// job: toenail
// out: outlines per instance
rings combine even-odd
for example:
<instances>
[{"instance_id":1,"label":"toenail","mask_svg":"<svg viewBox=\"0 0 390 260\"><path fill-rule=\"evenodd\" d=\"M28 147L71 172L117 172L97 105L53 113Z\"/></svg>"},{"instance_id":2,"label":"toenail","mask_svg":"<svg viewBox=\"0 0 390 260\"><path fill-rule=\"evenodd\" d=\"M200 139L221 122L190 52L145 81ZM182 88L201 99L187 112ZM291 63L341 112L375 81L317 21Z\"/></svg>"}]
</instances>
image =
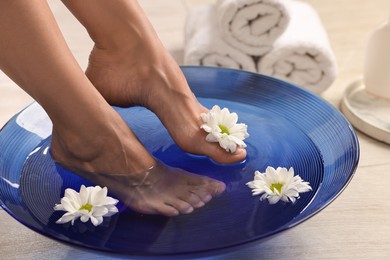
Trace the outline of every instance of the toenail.
<instances>
[{"instance_id":1,"label":"toenail","mask_svg":"<svg viewBox=\"0 0 390 260\"><path fill-rule=\"evenodd\" d=\"M202 201L199 201L196 205L196 207L202 207L206 204Z\"/></svg>"},{"instance_id":2,"label":"toenail","mask_svg":"<svg viewBox=\"0 0 390 260\"><path fill-rule=\"evenodd\" d=\"M211 200L212 198L213 197L209 194L207 195L206 195L203 201L203 202L207 202Z\"/></svg>"},{"instance_id":3,"label":"toenail","mask_svg":"<svg viewBox=\"0 0 390 260\"><path fill-rule=\"evenodd\" d=\"M170 216L173 216L171 217L176 216L177 216L181 213L180 212L176 210L172 210L172 213L171 211Z\"/></svg>"},{"instance_id":4,"label":"toenail","mask_svg":"<svg viewBox=\"0 0 390 260\"><path fill-rule=\"evenodd\" d=\"M194 211L194 208L192 207L190 207L183 213L188 214Z\"/></svg>"}]
</instances>

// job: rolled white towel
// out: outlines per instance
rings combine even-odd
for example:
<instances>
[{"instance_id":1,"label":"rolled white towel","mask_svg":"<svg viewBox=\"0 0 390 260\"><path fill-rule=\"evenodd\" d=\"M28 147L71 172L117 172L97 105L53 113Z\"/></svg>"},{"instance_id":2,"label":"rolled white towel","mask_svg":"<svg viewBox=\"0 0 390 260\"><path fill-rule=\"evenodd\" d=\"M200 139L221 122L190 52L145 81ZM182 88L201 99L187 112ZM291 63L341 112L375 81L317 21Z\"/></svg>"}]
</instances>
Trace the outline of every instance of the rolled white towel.
<instances>
[{"instance_id":1,"label":"rolled white towel","mask_svg":"<svg viewBox=\"0 0 390 260\"><path fill-rule=\"evenodd\" d=\"M193 65L212 66L223 67L246 70L256 72L256 65L254 60L250 56L245 54L240 51L233 48L223 41L220 36L217 25L214 6L210 5L206 5L192 12L187 19L185 29L185 39L184 62L185 65Z\"/></svg>"},{"instance_id":2,"label":"rolled white towel","mask_svg":"<svg viewBox=\"0 0 390 260\"><path fill-rule=\"evenodd\" d=\"M275 42L272 51L261 58L258 63L258 72L279 78L299 85L315 93L319 94L328 88L335 79L337 70L336 61L329 42L327 35L319 17L315 10L308 4L301 2L293 2L291 6L291 20L286 30Z\"/></svg>"},{"instance_id":3,"label":"rolled white towel","mask_svg":"<svg viewBox=\"0 0 390 260\"><path fill-rule=\"evenodd\" d=\"M286 28L290 19L289 5L291 0L218 0L216 3L216 12L219 30L223 39L232 46L250 55L257 56L263 55L270 50L274 42L283 32Z\"/></svg>"}]
</instances>

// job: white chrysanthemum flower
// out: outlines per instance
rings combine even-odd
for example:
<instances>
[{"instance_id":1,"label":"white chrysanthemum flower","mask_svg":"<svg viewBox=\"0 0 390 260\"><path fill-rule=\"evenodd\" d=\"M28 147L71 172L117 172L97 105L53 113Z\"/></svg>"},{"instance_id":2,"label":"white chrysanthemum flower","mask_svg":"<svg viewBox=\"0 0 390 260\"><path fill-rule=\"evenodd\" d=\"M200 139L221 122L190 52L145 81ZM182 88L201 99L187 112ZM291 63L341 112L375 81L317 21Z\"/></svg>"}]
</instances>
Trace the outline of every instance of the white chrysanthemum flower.
<instances>
[{"instance_id":1,"label":"white chrysanthemum flower","mask_svg":"<svg viewBox=\"0 0 390 260\"><path fill-rule=\"evenodd\" d=\"M54 208L57 211L67 211L61 218L56 221L56 223L61 224L69 222L73 225L75 220L79 218L82 222L86 222L90 219L93 225L96 226L100 225L103 221L103 217L111 216L118 212L116 205L119 201L111 197L107 196L108 191L106 187L102 188L100 186L90 187L86 187L82 185L79 193L74 190L69 188L65 190L65 196L61 199L61 203L56 205Z\"/></svg>"},{"instance_id":2,"label":"white chrysanthemum flower","mask_svg":"<svg viewBox=\"0 0 390 260\"><path fill-rule=\"evenodd\" d=\"M250 136L247 131L247 125L242 123L237 123L238 119L238 115L235 113L230 113L228 109L226 108L221 109L219 106L215 105L208 113L202 113L201 117L204 123L200 126L209 134L206 136L206 140L210 142L218 142L222 148L229 152L234 153L238 146L242 148L246 148L246 144L242 141L246 138Z\"/></svg>"},{"instance_id":3,"label":"white chrysanthemum flower","mask_svg":"<svg viewBox=\"0 0 390 260\"><path fill-rule=\"evenodd\" d=\"M299 194L312 190L308 182L304 182L299 175L294 176L294 169L291 167L288 171L287 168L278 167L276 170L272 167L267 167L265 173L261 173L258 171L255 172L255 176L253 181L248 182L247 184L252 190L252 195L261 195L260 200L268 199L270 204L274 204L281 200L285 202L290 202L294 203L299 197Z\"/></svg>"}]
</instances>

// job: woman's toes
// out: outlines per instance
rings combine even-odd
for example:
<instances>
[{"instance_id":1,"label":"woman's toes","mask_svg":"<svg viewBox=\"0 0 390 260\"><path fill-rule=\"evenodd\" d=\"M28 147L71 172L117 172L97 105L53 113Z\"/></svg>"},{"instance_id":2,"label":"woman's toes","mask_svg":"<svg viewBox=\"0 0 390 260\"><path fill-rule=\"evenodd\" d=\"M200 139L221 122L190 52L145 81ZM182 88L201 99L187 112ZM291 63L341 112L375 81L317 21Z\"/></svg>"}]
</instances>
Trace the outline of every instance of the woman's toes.
<instances>
[{"instance_id":1,"label":"woman's toes","mask_svg":"<svg viewBox=\"0 0 390 260\"><path fill-rule=\"evenodd\" d=\"M159 214L170 217L178 216L181 212L174 207L170 205L163 204L159 204L154 210L154 212L149 212L147 213L154 214Z\"/></svg>"},{"instance_id":2,"label":"woman's toes","mask_svg":"<svg viewBox=\"0 0 390 260\"><path fill-rule=\"evenodd\" d=\"M236 153L230 153L221 148L218 143L210 143L205 140L204 141L199 149L201 153L209 157L214 161L221 164L230 164L239 162L244 160L245 159L247 154L245 149L239 148L234 152Z\"/></svg>"},{"instance_id":3,"label":"woman's toes","mask_svg":"<svg viewBox=\"0 0 390 260\"><path fill-rule=\"evenodd\" d=\"M216 196L220 194L225 191L226 187L225 183L213 179L209 179L209 182L205 189L207 190L212 197Z\"/></svg>"},{"instance_id":4,"label":"woman's toes","mask_svg":"<svg viewBox=\"0 0 390 260\"><path fill-rule=\"evenodd\" d=\"M207 191L203 189L198 189L200 188L192 190L192 192L198 196L203 203L204 204L208 203L212 198L212 195Z\"/></svg>"},{"instance_id":5,"label":"woman's toes","mask_svg":"<svg viewBox=\"0 0 390 260\"><path fill-rule=\"evenodd\" d=\"M166 204L171 206L176 209L177 209L178 212L182 214L188 214L194 211L194 209L188 202L181 200L177 198L175 198L166 202Z\"/></svg>"},{"instance_id":6,"label":"woman's toes","mask_svg":"<svg viewBox=\"0 0 390 260\"><path fill-rule=\"evenodd\" d=\"M209 196L213 197L218 195L224 191L226 187L225 183L208 177L202 177L200 178L195 178L189 179L189 185L190 183L193 187L191 190L191 192L197 195L204 202L210 201L209 200Z\"/></svg>"},{"instance_id":7,"label":"woman's toes","mask_svg":"<svg viewBox=\"0 0 390 260\"><path fill-rule=\"evenodd\" d=\"M205 204L197 194L190 192L189 192L184 196L179 196L180 199L187 202L188 203L194 208L199 208L204 206Z\"/></svg>"}]
</instances>

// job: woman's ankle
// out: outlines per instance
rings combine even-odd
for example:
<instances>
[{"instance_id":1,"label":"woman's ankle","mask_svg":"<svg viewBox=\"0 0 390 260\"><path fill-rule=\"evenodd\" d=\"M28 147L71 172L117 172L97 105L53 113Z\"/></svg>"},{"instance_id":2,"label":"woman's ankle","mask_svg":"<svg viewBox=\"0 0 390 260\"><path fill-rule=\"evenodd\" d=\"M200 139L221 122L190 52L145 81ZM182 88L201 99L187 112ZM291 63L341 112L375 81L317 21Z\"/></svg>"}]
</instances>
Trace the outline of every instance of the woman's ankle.
<instances>
[{"instance_id":1,"label":"woman's ankle","mask_svg":"<svg viewBox=\"0 0 390 260\"><path fill-rule=\"evenodd\" d=\"M112 108L108 106L107 110L98 115L94 114L90 115L90 118L82 122L75 119L71 127L61 124L53 126L53 131L51 148L53 159L65 167L75 171L80 170L90 172L120 173L139 172L154 166L155 160L143 146L121 117Z\"/></svg>"}]
</instances>

